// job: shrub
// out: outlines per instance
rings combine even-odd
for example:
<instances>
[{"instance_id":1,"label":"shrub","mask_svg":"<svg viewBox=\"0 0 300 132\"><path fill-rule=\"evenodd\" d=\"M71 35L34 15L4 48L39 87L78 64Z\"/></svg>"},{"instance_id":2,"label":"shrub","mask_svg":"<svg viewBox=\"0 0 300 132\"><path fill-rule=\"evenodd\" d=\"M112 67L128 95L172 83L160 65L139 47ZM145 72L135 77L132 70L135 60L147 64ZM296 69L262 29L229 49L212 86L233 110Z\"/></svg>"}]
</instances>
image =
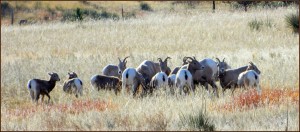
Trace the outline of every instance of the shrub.
<instances>
[{"instance_id":1,"label":"shrub","mask_svg":"<svg viewBox=\"0 0 300 132\"><path fill-rule=\"evenodd\" d=\"M1 4L1 18L6 17L4 16L9 15L9 11L11 10L11 7L9 3L5 2L4 2L2 3Z\"/></svg>"},{"instance_id":2,"label":"shrub","mask_svg":"<svg viewBox=\"0 0 300 132\"><path fill-rule=\"evenodd\" d=\"M149 4L145 3L146 2L141 2L140 5L141 10L150 11L152 11L152 9Z\"/></svg>"},{"instance_id":3,"label":"shrub","mask_svg":"<svg viewBox=\"0 0 300 132\"><path fill-rule=\"evenodd\" d=\"M83 14L80 8L77 8L76 10L75 19L81 21L83 20L83 15L82 17Z\"/></svg>"},{"instance_id":4,"label":"shrub","mask_svg":"<svg viewBox=\"0 0 300 132\"><path fill-rule=\"evenodd\" d=\"M248 23L248 24L251 30L260 30L263 25L263 21L257 20L256 19L251 21Z\"/></svg>"},{"instance_id":5,"label":"shrub","mask_svg":"<svg viewBox=\"0 0 300 132\"><path fill-rule=\"evenodd\" d=\"M106 11L103 11L100 15L101 20L102 19L106 19L110 18L116 20L114 19L119 19L119 16L118 15L114 13L110 13Z\"/></svg>"},{"instance_id":6,"label":"shrub","mask_svg":"<svg viewBox=\"0 0 300 132\"><path fill-rule=\"evenodd\" d=\"M180 117L182 125L185 126L187 125L189 128L194 129L201 131L214 131L215 129L215 128L214 124L211 123L208 118L203 111L199 111L201 112L187 116L184 116L184 115Z\"/></svg>"},{"instance_id":7,"label":"shrub","mask_svg":"<svg viewBox=\"0 0 300 132\"><path fill-rule=\"evenodd\" d=\"M299 12L295 13L291 13L287 15L286 15L285 19L287 23L287 26L293 30L295 32L293 33L298 33L299 29Z\"/></svg>"}]
</instances>

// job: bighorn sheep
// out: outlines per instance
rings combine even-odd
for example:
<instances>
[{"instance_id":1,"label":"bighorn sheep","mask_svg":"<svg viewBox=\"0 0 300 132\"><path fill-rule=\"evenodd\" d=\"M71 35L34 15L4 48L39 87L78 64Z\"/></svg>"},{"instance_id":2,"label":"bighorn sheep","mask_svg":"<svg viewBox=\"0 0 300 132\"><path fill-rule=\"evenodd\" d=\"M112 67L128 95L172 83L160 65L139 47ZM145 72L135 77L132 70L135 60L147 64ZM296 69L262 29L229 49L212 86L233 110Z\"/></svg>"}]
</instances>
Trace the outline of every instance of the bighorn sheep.
<instances>
[{"instance_id":1,"label":"bighorn sheep","mask_svg":"<svg viewBox=\"0 0 300 132\"><path fill-rule=\"evenodd\" d=\"M211 59L207 58L203 59L204 60L199 61L200 66L201 64L200 70L195 71L193 76L194 82L195 85L199 84L203 85L208 92L209 92L208 88L208 84L212 85L213 91L218 98L218 93L216 84L215 83L215 79L214 77L217 72L217 65L215 61ZM194 59L196 60L195 56Z\"/></svg>"},{"instance_id":2,"label":"bighorn sheep","mask_svg":"<svg viewBox=\"0 0 300 132\"><path fill-rule=\"evenodd\" d=\"M193 79L192 75L190 71L186 69L181 69L177 72L175 82L176 87L178 87L180 92L180 94L181 94L185 85L188 85L189 89L192 89L194 93L195 88L193 83Z\"/></svg>"},{"instance_id":3,"label":"bighorn sheep","mask_svg":"<svg viewBox=\"0 0 300 132\"><path fill-rule=\"evenodd\" d=\"M119 63L117 67L117 65L111 65L113 64L108 65L105 67L104 67L102 71L103 75L109 76L113 76L121 78L122 72L126 69L126 65L127 63L126 59L130 57L131 56L128 56L124 58L122 62L121 60L118 56Z\"/></svg>"},{"instance_id":4,"label":"bighorn sheep","mask_svg":"<svg viewBox=\"0 0 300 132\"><path fill-rule=\"evenodd\" d=\"M161 71L166 73L167 75L171 72L169 67L167 65L167 60L172 58L168 57L163 61L162 61L160 57L159 59L158 57L159 63L154 63L156 62L146 60L141 63L136 69L137 72L142 74L142 75L144 78L147 85L149 84L153 76L157 73Z\"/></svg>"},{"instance_id":5,"label":"bighorn sheep","mask_svg":"<svg viewBox=\"0 0 300 132\"><path fill-rule=\"evenodd\" d=\"M144 96L146 92L149 88L150 89L146 84L145 80L142 74L137 71L136 69L132 68L129 68L125 69L122 75L122 94L126 93L125 92L125 90L127 86L131 86L133 94L134 98L135 97L139 86L142 85L143 89L143 94Z\"/></svg>"},{"instance_id":6,"label":"bighorn sheep","mask_svg":"<svg viewBox=\"0 0 300 132\"><path fill-rule=\"evenodd\" d=\"M60 81L60 79L57 73L50 72L52 73L47 73L50 75L50 79L49 81L38 79L33 79L29 80L27 86L29 90L31 98L37 102L41 94L42 96L42 102L45 94L48 98L48 104L50 100L50 95L48 94L52 91L56 84L56 81Z\"/></svg>"},{"instance_id":7,"label":"bighorn sheep","mask_svg":"<svg viewBox=\"0 0 300 132\"><path fill-rule=\"evenodd\" d=\"M69 73L71 72L68 72L69 77L68 78L64 83L63 87L63 91L67 93L71 93L70 94L74 93L76 98L78 98L78 94L80 94L82 97L82 89L83 91L82 85L83 85L81 80L78 78L77 74L73 71L74 72Z\"/></svg>"},{"instance_id":8,"label":"bighorn sheep","mask_svg":"<svg viewBox=\"0 0 300 132\"><path fill-rule=\"evenodd\" d=\"M240 67L241 68L232 69L228 69L222 72L221 70L219 75L220 83L223 89L223 93L224 95L224 91L227 89L233 88L232 93L232 95L234 91L238 86L238 78L240 74L241 73L247 70L247 69L252 70L253 70L258 74L260 74L260 70L251 62L248 63L251 65Z\"/></svg>"},{"instance_id":9,"label":"bighorn sheep","mask_svg":"<svg viewBox=\"0 0 300 132\"><path fill-rule=\"evenodd\" d=\"M246 70L246 71L243 72L239 74L238 78L238 82L237 83L238 87L256 87L257 92L260 94L261 94L261 89L259 85L259 74L254 70L250 70L255 68L252 67L254 66L252 62L251 61Z\"/></svg>"},{"instance_id":10,"label":"bighorn sheep","mask_svg":"<svg viewBox=\"0 0 300 132\"><path fill-rule=\"evenodd\" d=\"M168 86L168 77L166 73L164 72L160 72L158 73L154 76L152 78L150 82L150 87L155 88L153 89L157 89L159 88Z\"/></svg>"},{"instance_id":11,"label":"bighorn sheep","mask_svg":"<svg viewBox=\"0 0 300 132\"><path fill-rule=\"evenodd\" d=\"M114 90L116 95L117 95L117 92L119 92L121 88L122 83L120 79L116 77L111 76L99 75L94 75L91 79L91 85L92 85L94 89L98 89L98 91L101 89L107 89L111 90L112 89Z\"/></svg>"}]
</instances>

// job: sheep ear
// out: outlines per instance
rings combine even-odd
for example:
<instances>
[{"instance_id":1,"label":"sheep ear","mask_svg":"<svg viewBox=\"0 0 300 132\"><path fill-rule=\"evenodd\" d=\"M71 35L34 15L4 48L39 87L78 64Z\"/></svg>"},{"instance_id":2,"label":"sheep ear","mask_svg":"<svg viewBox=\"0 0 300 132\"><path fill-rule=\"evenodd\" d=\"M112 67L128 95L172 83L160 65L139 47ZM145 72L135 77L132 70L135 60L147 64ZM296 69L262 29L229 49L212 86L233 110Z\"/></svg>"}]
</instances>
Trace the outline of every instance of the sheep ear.
<instances>
[{"instance_id":1,"label":"sheep ear","mask_svg":"<svg viewBox=\"0 0 300 132\"><path fill-rule=\"evenodd\" d=\"M226 61L225 60L225 59L224 57L222 62Z\"/></svg>"},{"instance_id":2,"label":"sheep ear","mask_svg":"<svg viewBox=\"0 0 300 132\"><path fill-rule=\"evenodd\" d=\"M47 74L51 76L53 73L54 72L50 72Z\"/></svg>"}]
</instances>

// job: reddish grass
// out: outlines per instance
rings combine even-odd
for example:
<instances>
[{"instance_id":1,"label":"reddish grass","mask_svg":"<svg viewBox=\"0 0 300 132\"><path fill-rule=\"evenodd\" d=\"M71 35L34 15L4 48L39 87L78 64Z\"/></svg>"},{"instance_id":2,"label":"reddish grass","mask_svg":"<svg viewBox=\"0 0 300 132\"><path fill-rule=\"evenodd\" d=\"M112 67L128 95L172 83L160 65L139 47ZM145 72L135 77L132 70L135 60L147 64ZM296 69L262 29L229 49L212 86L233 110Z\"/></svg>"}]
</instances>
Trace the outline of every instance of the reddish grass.
<instances>
[{"instance_id":1,"label":"reddish grass","mask_svg":"<svg viewBox=\"0 0 300 132\"><path fill-rule=\"evenodd\" d=\"M286 102L286 99L290 99L292 102L299 103L299 90L296 90L294 91L290 89L286 90L274 89L263 89L260 97L255 89L252 89L248 91L239 95L239 96L233 98L233 101L220 107L222 109L226 108L224 109L231 111L235 109L243 110L255 107L263 106L268 105L276 105L282 104Z\"/></svg>"},{"instance_id":2,"label":"reddish grass","mask_svg":"<svg viewBox=\"0 0 300 132\"><path fill-rule=\"evenodd\" d=\"M66 113L77 114L87 111L94 110L99 111L103 111L107 109L112 109L116 108L116 105L112 104L110 101L108 102L97 100L77 100L75 101L74 101L70 104L63 104L47 105L43 104L43 105L38 104L40 105L35 106L35 104L30 105L32 106L27 106L22 108L12 109L8 111L8 114L11 115L19 117L19 116L24 117L31 115L37 112L42 112L57 111Z\"/></svg>"}]
</instances>

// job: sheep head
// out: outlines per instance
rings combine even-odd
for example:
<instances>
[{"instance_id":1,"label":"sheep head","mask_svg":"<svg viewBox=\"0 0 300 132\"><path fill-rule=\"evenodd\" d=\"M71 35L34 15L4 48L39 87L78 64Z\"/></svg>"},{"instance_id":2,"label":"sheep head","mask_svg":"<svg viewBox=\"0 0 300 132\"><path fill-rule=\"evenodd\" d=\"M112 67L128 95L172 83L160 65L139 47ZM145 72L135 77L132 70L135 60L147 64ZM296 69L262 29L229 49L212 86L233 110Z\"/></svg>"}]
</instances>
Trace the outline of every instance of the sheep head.
<instances>
[{"instance_id":1,"label":"sheep head","mask_svg":"<svg viewBox=\"0 0 300 132\"><path fill-rule=\"evenodd\" d=\"M171 70L167 65L167 63L168 59L172 59L170 57L166 57L164 61L163 62L161 58L158 58L159 63L161 71L166 73L168 76L170 74Z\"/></svg>"},{"instance_id":2,"label":"sheep head","mask_svg":"<svg viewBox=\"0 0 300 132\"><path fill-rule=\"evenodd\" d=\"M60 81L60 79L57 73L52 72L47 74L50 75L50 81Z\"/></svg>"},{"instance_id":3,"label":"sheep head","mask_svg":"<svg viewBox=\"0 0 300 132\"><path fill-rule=\"evenodd\" d=\"M218 65L218 70L219 72L223 72L227 69L228 69L229 66L228 65L225 61L225 59L224 57L222 61L219 60L219 58L216 58L218 62L217 67Z\"/></svg>"},{"instance_id":4,"label":"sheep head","mask_svg":"<svg viewBox=\"0 0 300 132\"><path fill-rule=\"evenodd\" d=\"M248 71L249 70L253 70L259 74L261 73L260 70L255 66L257 65L252 64L254 63L250 61L248 66L246 70Z\"/></svg>"},{"instance_id":5,"label":"sheep head","mask_svg":"<svg viewBox=\"0 0 300 132\"><path fill-rule=\"evenodd\" d=\"M195 57L191 58L193 57L186 57L186 58L191 60L186 62L188 62L188 69L192 74L197 70L201 70L203 68L199 62L200 61L197 61Z\"/></svg>"},{"instance_id":6,"label":"sheep head","mask_svg":"<svg viewBox=\"0 0 300 132\"><path fill-rule=\"evenodd\" d=\"M74 71L72 72L68 72L69 77L68 78L68 79L77 78L78 77L76 73Z\"/></svg>"},{"instance_id":7,"label":"sheep head","mask_svg":"<svg viewBox=\"0 0 300 132\"><path fill-rule=\"evenodd\" d=\"M130 57L131 56L128 56L124 58L123 61L118 57L119 61L118 68L118 73L120 76L125 69L126 69L126 65L127 63L126 59Z\"/></svg>"}]
</instances>

